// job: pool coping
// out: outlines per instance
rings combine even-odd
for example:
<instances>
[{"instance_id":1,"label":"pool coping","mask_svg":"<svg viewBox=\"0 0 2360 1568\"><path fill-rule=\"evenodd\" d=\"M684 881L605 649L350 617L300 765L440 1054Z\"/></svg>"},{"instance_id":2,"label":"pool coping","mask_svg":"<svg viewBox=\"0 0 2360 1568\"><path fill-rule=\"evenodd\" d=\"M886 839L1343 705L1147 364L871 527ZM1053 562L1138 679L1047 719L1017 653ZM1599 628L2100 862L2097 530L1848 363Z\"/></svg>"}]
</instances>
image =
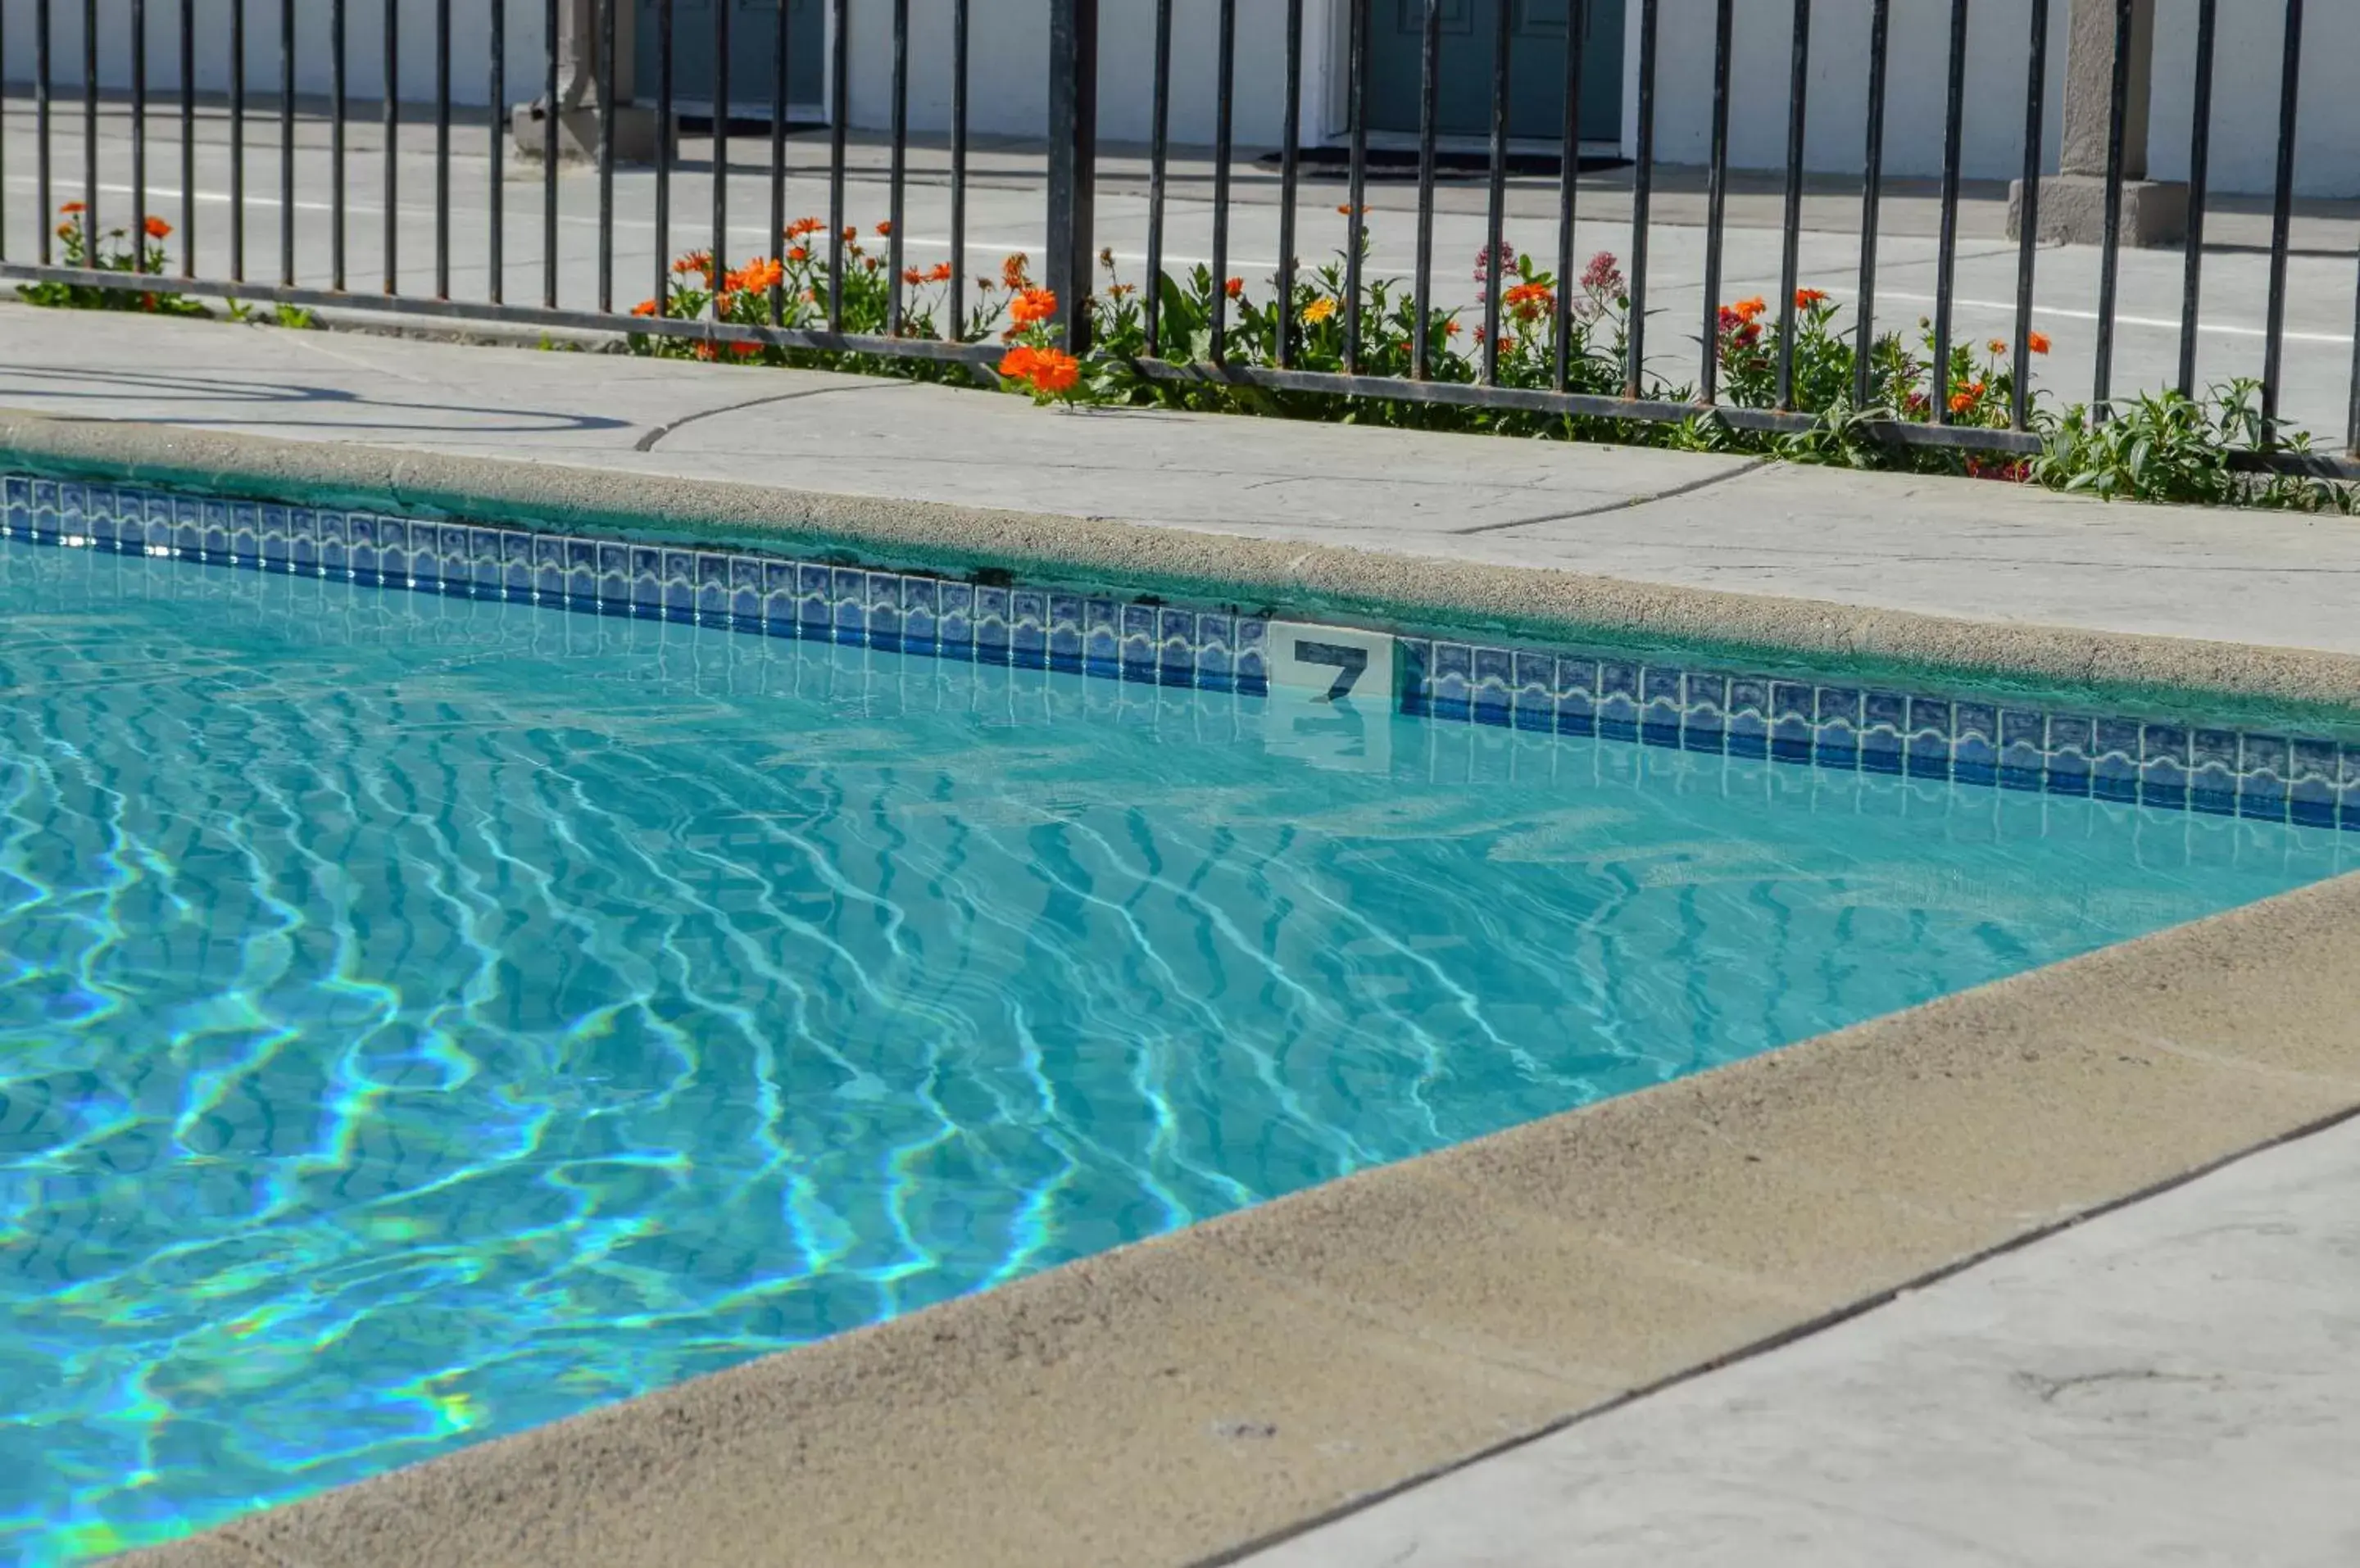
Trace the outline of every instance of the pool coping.
<instances>
[{"instance_id":1,"label":"pool coping","mask_svg":"<svg viewBox=\"0 0 2360 1568\"><path fill-rule=\"evenodd\" d=\"M333 1491L119 1561L137 1568L361 1568L462 1561L479 1568L674 1568L764 1562L1019 1568L1222 1563L1439 1474L1874 1307L1905 1290L2260 1149L2360 1113L2360 1039L2344 977L2360 972L2360 874L2336 879L1711 1072L1343 1180L967 1298Z\"/></svg>"},{"instance_id":2,"label":"pool coping","mask_svg":"<svg viewBox=\"0 0 2360 1568\"><path fill-rule=\"evenodd\" d=\"M2360 1040L2337 976L2360 972L2360 877L2345 877L1696 1077L1333 1183L967 1299L358 1484L126 1560L158 1568L360 1568L415 1562L650 1564L794 1561L959 1564L1220 1562L1426 1477L1887 1300L1893 1292L2360 1108ZM824 551L950 572L1019 566L1033 576L1550 638L1615 639L1933 675L2303 709L2346 722L2360 712L2360 658L2308 650L1977 622L1127 525L481 458L0 414L5 460L57 476L199 488L257 498Z\"/></svg>"},{"instance_id":3,"label":"pool coping","mask_svg":"<svg viewBox=\"0 0 2360 1568\"><path fill-rule=\"evenodd\" d=\"M1379 627L1411 626L1643 649L1671 646L1710 656L1812 667L1846 675L2032 684L2076 700L2186 712L2194 703L2223 721L2348 726L2360 720L2360 656L2317 649L1939 616L1819 600L1733 593L1593 575L1131 524L1113 519L954 506L592 467L46 416L0 408L0 460L46 476L206 490L247 499L781 550L878 566L965 574L982 569L1021 570L1040 585L1119 585L1141 593L1284 609Z\"/></svg>"}]
</instances>

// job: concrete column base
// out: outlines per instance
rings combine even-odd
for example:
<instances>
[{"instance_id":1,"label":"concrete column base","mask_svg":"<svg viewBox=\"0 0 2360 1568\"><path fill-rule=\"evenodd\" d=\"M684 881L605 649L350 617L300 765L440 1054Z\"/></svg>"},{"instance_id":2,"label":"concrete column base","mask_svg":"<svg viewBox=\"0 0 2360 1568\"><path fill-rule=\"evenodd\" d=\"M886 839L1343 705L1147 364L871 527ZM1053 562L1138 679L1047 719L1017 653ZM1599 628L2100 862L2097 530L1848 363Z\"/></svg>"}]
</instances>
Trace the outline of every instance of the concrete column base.
<instances>
[{"instance_id":1,"label":"concrete column base","mask_svg":"<svg viewBox=\"0 0 2360 1568\"><path fill-rule=\"evenodd\" d=\"M2100 176L2064 174L2044 177L2040 182L2038 238L2043 242L2095 245L2103 243L2104 233L2106 181ZM2169 246L2184 243L2188 229L2188 189L2184 183L2126 180L2123 185L2121 234L2125 245L2147 247ZM2011 181L2006 234L2011 240L2020 237L2024 181Z\"/></svg>"},{"instance_id":2,"label":"concrete column base","mask_svg":"<svg viewBox=\"0 0 2360 1568\"><path fill-rule=\"evenodd\" d=\"M614 116L614 156L617 163L639 164L654 162L658 154L658 118L654 111L639 105L619 105ZM599 154L600 117L595 107L563 111L557 115L556 151L561 161L595 161ZM547 141L548 118L541 103L519 104L512 112L510 126L514 149L519 158L537 161L543 158ZM671 129L673 148L677 147L677 125Z\"/></svg>"}]
</instances>

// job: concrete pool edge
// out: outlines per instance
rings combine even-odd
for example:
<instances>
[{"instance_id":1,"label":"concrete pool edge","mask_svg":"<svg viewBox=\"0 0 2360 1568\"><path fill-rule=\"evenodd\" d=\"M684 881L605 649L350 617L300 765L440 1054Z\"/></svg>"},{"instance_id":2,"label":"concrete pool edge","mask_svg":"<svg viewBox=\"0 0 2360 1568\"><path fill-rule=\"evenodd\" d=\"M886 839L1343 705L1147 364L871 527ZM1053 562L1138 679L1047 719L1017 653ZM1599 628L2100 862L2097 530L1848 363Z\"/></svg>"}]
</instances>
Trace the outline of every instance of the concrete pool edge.
<instances>
[{"instance_id":1,"label":"concrete pool edge","mask_svg":"<svg viewBox=\"0 0 2360 1568\"><path fill-rule=\"evenodd\" d=\"M2360 875L2309 887L1710 1073L1341 1181L955 1302L353 1486L124 1561L147 1568L382 1568L416 1563L644 1566L758 1562L1059 1565L1218 1563L1459 1465L1872 1306L1913 1285L2360 1109L2360 1040L2343 978L2360 971Z\"/></svg>"},{"instance_id":2,"label":"concrete pool edge","mask_svg":"<svg viewBox=\"0 0 2360 1568\"><path fill-rule=\"evenodd\" d=\"M2185 711L2201 702L2212 719L2348 725L2360 719L2360 657L2322 650L1939 616L1833 603L1620 580L1553 569L1504 566L1136 525L1106 518L978 508L507 459L420 452L111 421L78 421L0 408L0 455L25 470L53 475L202 490L235 497L851 554L866 563L965 573L983 567L1024 570L1042 581L1107 584L1378 625L1465 629L1533 640L1589 641L1641 648L1671 645L1710 655L1813 665L1866 678L1883 675L2030 684L2069 694Z\"/></svg>"}]
</instances>

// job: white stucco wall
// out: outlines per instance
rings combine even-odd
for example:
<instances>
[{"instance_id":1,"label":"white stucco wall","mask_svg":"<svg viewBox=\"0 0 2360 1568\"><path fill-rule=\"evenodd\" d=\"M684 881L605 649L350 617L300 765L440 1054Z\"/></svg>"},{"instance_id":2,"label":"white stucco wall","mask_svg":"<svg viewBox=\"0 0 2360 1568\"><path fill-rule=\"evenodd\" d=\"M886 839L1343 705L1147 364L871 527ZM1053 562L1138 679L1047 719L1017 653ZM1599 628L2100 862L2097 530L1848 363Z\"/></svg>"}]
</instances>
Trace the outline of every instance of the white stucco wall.
<instances>
[{"instance_id":1,"label":"white stucco wall","mask_svg":"<svg viewBox=\"0 0 2360 1568\"><path fill-rule=\"evenodd\" d=\"M2274 186L2282 9L2276 0L2224 0L2216 63L2212 178L2215 192L2261 193ZM2343 86L2360 53L2360 4L2308 6L2296 185L2304 196L2360 196L2360 99ZM1980 0L1971 11L1962 162L1968 178L2005 180L2020 173L2030 0ZM1940 174L1950 0L1894 0L1885 157L1889 175L1933 177ZM1814 170L1857 172L1863 155L1871 0L1815 0L1807 157ZM1731 128L1732 161L1745 168L1783 168L1791 12L1786 0L1737 0ZM1704 162L1710 144L1714 0L1662 0L1658 78L1657 157L1670 162ZM2196 0L2159 0L2150 131L2150 177L2184 179L2191 125ZM2068 0L2052 0L2045 158L2052 169L2060 127ZM1630 79L1635 80L1637 27L1631 27Z\"/></svg>"},{"instance_id":2,"label":"white stucco wall","mask_svg":"<svg viewBox=\"0 0 2360 1568\"><path fill-rule=\"evenodd\" d=\"M452 0L453 97L454 103L481 106L488 98L490 0ZM400 93L407 103L432 103L435 89L435 0L399 0ZM542 0L507 0L508 98L517 103L538 95L544 60ZM347 0L347 82L352 97L376 99L383 90L383 11L377 0ZM231 77L229 48L233 0L194 0L196 84L202 93L226 92ZM249 94L275 95L279 80L280 7L277 0L246 0L246 70ZM297 0L298 93L325 94L331 87L328 0ZM178 91L180 46L179 0L147 0L148 79L151 91ZM80 101L84 7L76 0L52 0L53 85L61 100ZM101 84L109 89L128 89L132 75L130 0L100 0L99 54ZM5 80L13 84L29 82L36 73L34 6L29 0L4 0Z\"/></svg>"},{"instance_id":3,"label":"white stucco wall","mask_svg":"<svg viewBox=\"0 0 2360 1568\"><path fill-rule=\"evenodd\" d=\"M1039 136L1046 125L1048 0L975 0L971 31L970 125L979 135ZM1106 142L1146 142L1153 125L1154 0L1100 0L1099 136ZM1240 146L1273 146L1282 140L1285 9L1279 0L1242 0L1238 8L1234 134ZM1171 134L1176 145L1207 145L1215 138L1218 12L1209 0L1181 0L1175 5ZM939 131L949 125L951 0L911 0L912 125ZM890 120L890 7L856 1L853 10L851 108L856 125L881 127ZM1340 0L1306 0L1304 127L1306 137L1320 136L1338 122L1334 77L1340 60Z\"/></svg>"}]
</instances>

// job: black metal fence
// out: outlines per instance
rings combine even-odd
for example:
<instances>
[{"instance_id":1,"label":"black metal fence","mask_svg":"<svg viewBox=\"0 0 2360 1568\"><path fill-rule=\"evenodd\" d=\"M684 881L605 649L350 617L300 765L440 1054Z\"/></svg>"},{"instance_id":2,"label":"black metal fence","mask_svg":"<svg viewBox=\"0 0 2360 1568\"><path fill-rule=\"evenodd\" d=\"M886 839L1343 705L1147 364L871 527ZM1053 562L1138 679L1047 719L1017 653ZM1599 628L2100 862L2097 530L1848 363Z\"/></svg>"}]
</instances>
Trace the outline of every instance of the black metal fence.
<instances>
[{"instance_id":1,"label":"black metal fence","mask_svg":"<svg viewBox=\"0 0 2360 1568\"><path fill-rule=\"evenodd\" d=\"M949 0L948 270L945 309L923 333L905 310L904 198L910 176L911 0L873 0L890 12L890 109L881 323L848 324L847 118L839 109L828 132L825 298L795 299L772 279L763 320L674 314L674 244L708 234L714 278L730 255L729 180L713 179L709 228L673 213L674 138L654 138L651 304L618 310L617 269L617 33L628 0L590 0L597 191L595 306L561 305L560 160L542 158L539 301L507 298L508 137L509 5L532 0L471 0L488 8L487 124L453 115L452 0L434 0L432 108L402 102L399 0L229 0L225 37L201 26L195 0L4 0L31 25L38 255L0 254L0 277L73 288L185 295L630 332L666 339L993 365L1002 349L974 325L968 245L971 0ZM1708 407L1733 428L1781 433L1812 430L1820 413L1797 407L1795 363L1814 0L1791 0L1781 276L1775 309L1774 391L1750 405L1723 395L1729 324L1720 301L1731 181L1730 122L1734 0L1716 0L1702 300L1694 381L1668 397L1648 371L1662 0L1635 0L1637 42L1625 330L1614 345L1620 385L1596 386L1598 345L1579 340L1572 309L1556 298L1547 370L1534 385L1502 375L1502 327L1509 269L1490 266L1479 306L1482 334L1461 376L1437 374L1437 336L1449 324L1437 297L1434 254L1444 0L1423 0L1416 258L1409 289L1407 365L1379 374L1370 366L1367 254L1371 0L1346 0L1343 245L1338 365L1310 368L1296 225L1305 164L1305 0L1258 0L1284 6L1284 131L1277 155L1279 255L1266 354L1235 355L1229 276L1238 0L1189 0L1218 36L1208 333L1179 354L1164 321L1175 0L1155 0L1142 350L1130 361L1144 378L1636 421L1688 421ZM2024 3L2023 199L2007 397L1973 421L1954 418L1951 383L1970 0L1949 0L1939 256L1922 411L1875 408L1880 203L1884 197L1893 0L1873 0L1860 163L1859 253L1851 336L1856 431L1874 440L2018 456L2040 450L2029 407L2051 0ZM1059 301L1056 332L1070 352L1089 349L1098 178L1099 0L1034 0L1049 9L1044 282ZM2360 478L2354 460L2286 450L2274 439L2283 378L2304 0L2279 0L2285 27L2261 387L2265 442L2239 461L2256 468ZM2134 0L2114 0L2115 45L2092 383L2100 415L2114 391ZM2199 0L2179 387L2196 393L2218 0ZM296 242L299 50L326 53L330 257L325 282L300 279ZM100 112L99 38L118 26L129 36L129 265L96 265L101 240ZM209 49L227 54L228 265L200 267L197 180L197 61ZM1561 295L1576 275L1587 0L1569 0L1556 195L1555 278ZM373 289L347 275L354 91L377 94L382 277ZM400 140L432 114L434 289L427 295L401 289ZM452 292L453 143L460 135L485 137L487 287L472 298ZM775 8L768 77L769 234L786 245L792 0L744 0ZM1509 28L1493 28L1486 195L1487 256L1501 257L1511 162ZM278 266L257 276L247 255L248 147L277 143ZM753 137L732 132L729 3L712 4L711 168L727 169ZM676 0L650 0L656 58L637 63L659 126L675 124ZM847 102L854 0L825 0L827 96ZM551 106L561 100L561 0L540 0L545 48L528 83ZM179 60L170 93L149 90L151 10L176 5ZM254 112L247 31L276 27L278 71L261 125ZM152 194L148 140L159 116L177 122L179 169L169 195ZM355 23L379 26L379 82L353 82L346 63ZM60 254L50 226L60 191L80 201L80 266ZM79 94L60 95L77 63L55 58L56 11L80 9ZM60 121L80 111L80 169L57 168ZM2355 348L2345 448L2360 453L2360 348ZM146 241L160 202L176 219L173 258ZM0 59L0 81L27 75L23 62Z\"/></svg>"}]
</instances>

